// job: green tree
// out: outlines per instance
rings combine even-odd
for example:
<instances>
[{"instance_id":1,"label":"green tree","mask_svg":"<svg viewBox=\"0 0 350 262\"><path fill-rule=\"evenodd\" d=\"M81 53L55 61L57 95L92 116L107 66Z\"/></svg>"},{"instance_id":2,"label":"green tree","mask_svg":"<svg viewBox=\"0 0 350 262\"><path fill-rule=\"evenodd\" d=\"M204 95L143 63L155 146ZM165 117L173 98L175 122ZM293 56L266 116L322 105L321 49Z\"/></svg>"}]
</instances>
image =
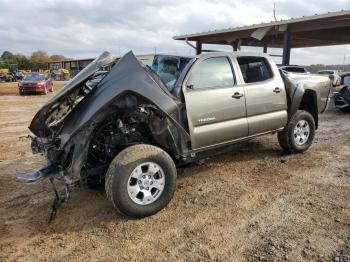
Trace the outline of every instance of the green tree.
<instances>
[{"instance_id":1,"label":"green tree","mask_svg":"<svg viewBox=\"0 0 350 262\"><path fill-rule=\"evenodd\" d=\"M41 50L39 50L34 52L33 52L30 58L30 62L32 69L36 70L41 69L47 69L48 65L48 63L50 60L50 59L49 55L45 52Z\"/></svg>"},{"instance_id":2,"label":"green tree","mask_svg":"<svg viewBox=\"0 0 350 262\"><path fill-rule=\"evenodd\" d=\"M2 59L5 60L12 60L14 59L14 55L9 51L4 51L1 56Z\"/></svg>"},{"instance_id":3,"label":"green tree","mask_svg":"<svg viewBox=\"0 0 350 262\"><path fill-rule=\"evenodd\" d=\"M6 65L3 59L1 57L0 59L0 68L6 68Z\"/></svg>"},{"instance_id":4,"label":"green tree","mask_svg":"<svg viewBox=\"0 0 350 262\"><path fill-rule=\"evenodd\" d=\"M15 62L17 65L19 70L25 69L29 69L30 67L30 63L28 58L24 55L20 54L17 54L13 57L15 57Z\"/></svg>"},{"instance_id":5,"label":"green tree","mask_svg":"<svg viewBox=\"0 0 350 262\"><path fill-rule=\"evenodd\" d=\"M14 64L15 62L15 58L13 54L9 51L4 51L1 56L1 59L2 61L5 65L10 64Z\"/></svg>"}]
</instances>

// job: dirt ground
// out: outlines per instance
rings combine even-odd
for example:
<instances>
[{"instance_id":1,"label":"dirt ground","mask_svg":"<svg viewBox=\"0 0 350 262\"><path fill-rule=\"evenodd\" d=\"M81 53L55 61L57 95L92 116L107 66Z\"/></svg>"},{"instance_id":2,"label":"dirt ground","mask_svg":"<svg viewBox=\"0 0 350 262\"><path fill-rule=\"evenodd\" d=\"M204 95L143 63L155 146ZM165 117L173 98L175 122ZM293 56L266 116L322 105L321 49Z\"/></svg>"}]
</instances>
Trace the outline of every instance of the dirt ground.
<instances>
[{"instance_id":1,"label":"dirt ground","mask_svg":"<svg viewBox=\"0 0 350 262\"><path fill-rule=\"evenodd\" d=\"M32 185L26 185L16 181L15 173L28 171L38 167L43 163L42 157L31 155L29 140L21 137L29 134L27 127L32 117L49 96L18 96L16 86L1 85L0 90L0 216L0 261L141 261L335 261L350 261L350 113L345 113L332 109L321 116L319 129L313 146L308 152L298 155L287 155L280 149L275 135L263 137L238 146L228 154L213 158L203 163L179 170L177 192L168 207L152 217L139 220L130 220L119 215L107 200L103 190L92 190L85 188L74 188L69 201L62 206L54 223L48 224L51 203L53 195L50 185L47 181Z\"/></svg>"}]
</instances>

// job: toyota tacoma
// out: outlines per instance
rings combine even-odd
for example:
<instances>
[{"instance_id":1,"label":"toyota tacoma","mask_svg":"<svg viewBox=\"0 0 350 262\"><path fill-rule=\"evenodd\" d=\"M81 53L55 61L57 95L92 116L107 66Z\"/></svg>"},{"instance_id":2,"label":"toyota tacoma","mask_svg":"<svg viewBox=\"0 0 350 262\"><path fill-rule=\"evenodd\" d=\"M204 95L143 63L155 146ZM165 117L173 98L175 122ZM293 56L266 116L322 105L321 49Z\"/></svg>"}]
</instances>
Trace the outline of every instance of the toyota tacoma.
<instances>
[{"instance_id":1,"label":"toyota tacoma","mask_svg":"<svg viewBox=\"0 0 350 262\"><path fill-rule=\"evenodd\" d=\"M153 215L167 205L173 196L176 187L177 167L215 155L227 146L266 134L277 133L279 143L284 150L290 153L302 153L311 146L318 124L318 114L325 111L329 100L331 81L325 76L296 74L280 71L269 55L238 52L231 53L221 52L208 53L199 55L180 66L180 62L164 64L161 70L155 71L139 62L132 52L127 53L117 63L110 53L104 52L71 80L37 112L29 127L34 135L31 146L33 153L43 153L47 159L47 164L36 171L24 174L17 174L18 179L30 183L49 177L56 193L51 219L56 215L56 209L68 198L69 186L76 184L86 184L91 185L104 184L107 197L118 211L129 217L139 218ZM111 68L106 71L100 68Z\"/></svg>"}]
</instances>

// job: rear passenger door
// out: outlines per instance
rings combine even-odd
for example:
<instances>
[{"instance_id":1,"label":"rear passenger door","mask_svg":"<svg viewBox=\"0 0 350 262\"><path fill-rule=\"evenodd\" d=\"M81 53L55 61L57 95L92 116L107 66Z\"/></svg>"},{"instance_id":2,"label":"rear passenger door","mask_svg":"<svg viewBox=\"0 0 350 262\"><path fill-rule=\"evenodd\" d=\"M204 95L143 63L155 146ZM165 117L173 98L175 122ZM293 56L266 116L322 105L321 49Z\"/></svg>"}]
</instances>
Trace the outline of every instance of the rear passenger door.
<instances>
[{"instance_id":1,"label":"rear passenger door","mask_svg":"<svg viewBox=\"0 0 350 262\"><path fill-rule=\"evenodd\" d=\"M245 98L243 87L237 85L236 77L234 72L238 70L237 64L234 64L229 56L224 56L203 57L196 61L184 82L183 91L186 103L186 108L191 138L192 149L196 150L226 143L231 141L248 135L248 126L246 117Z\"/></svg>"},{"instance_id":2,"label":"rear passenger door","mask_svg":"<svg viewBox=\"0 0 350 262\"><path fill-rule=\"evenodd\" d=\"M238 56L237 60L241 70L244 82L244 90L246 97L247 118L249 129L249 136L254 135L283 128L287 122L287 98L284 83L277 68L272 61L265 57L242 56Z\"/></svg>"}]
</instances>

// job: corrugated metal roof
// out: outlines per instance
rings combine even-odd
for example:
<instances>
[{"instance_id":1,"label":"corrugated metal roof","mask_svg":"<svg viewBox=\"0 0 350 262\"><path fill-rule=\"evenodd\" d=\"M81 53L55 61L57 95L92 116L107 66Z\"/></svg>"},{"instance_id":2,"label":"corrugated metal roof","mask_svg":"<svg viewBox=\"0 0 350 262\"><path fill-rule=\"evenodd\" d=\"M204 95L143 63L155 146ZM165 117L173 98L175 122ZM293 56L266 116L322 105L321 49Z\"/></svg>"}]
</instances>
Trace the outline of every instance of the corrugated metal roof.
<instances>
[{"instance_id":1,"label":"corrugated metal roof","mask_svg":"<svg viewBox=\"0 0 350 262\"><path fill-rule=\"evenodd\" d=\"M330 12L323 14L317 14L310 16L305 16L298 18L293 18L285 20L273 21L266 23L256 24L245 26L241 26L237 27L211 31L196 33L182 35L174 36L173 39L178 40L183 40L197 37L206 36L225 33L236 32L255 29L272 26L288 25L290 24L310 21L330 18L334 18L343 16L350 15L350 10L343 10L336 12Z\"/></svg>"}]
</instances>

